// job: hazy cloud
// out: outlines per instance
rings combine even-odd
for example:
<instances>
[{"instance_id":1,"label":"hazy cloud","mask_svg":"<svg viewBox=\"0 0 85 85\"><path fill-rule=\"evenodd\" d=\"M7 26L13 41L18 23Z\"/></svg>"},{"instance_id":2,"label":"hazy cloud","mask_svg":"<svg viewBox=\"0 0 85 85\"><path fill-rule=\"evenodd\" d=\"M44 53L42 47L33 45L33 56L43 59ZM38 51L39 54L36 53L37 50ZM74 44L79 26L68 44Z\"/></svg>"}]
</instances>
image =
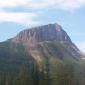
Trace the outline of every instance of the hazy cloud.
<instances>
[{"instance_id":1,"label":"hazy cloud","mask_svg":"<svg viewBox=\"0 0 85 85\"><path fill-rule=\"evenodd\" d=\"M9 7L13 7L20 6L29 7L33 9L39 9L52 7L51 8L53 7L54 8L67 10L71 11L69 10L74 10L79 8L85 5L85 0L0 0L0 8L5 9L3 8Z\"/></svg>"},{"instance_id":2,"label":"hazy cloud","mask_svg":"<svg viewBox=\"0 0 85 85\"><path fill-rule=\"evenodd\" d=\"M34 21L34 18L37 17L37 14L33 13L14 13L10 12L12 13L8 12L0 12L0 22L15 22L20 24L29 25L37 24L39 22Z\"/></svg>"},{"instance_id":3,"label":"hazy cloud","mask_svg":"<svg viewBox=\"0 0 85 85\"><path fill-rule=\"evenodd\" d=\"M51 9L49 8L53 9L51 8L60 9L67 10L71 11L69 10L74 10L79 8L85 5L85 0L0 0L0 22L3 22L8 21L20 23L25 24L29 24L27 23L32 24L36 24L39 22L35 21L34 22L34 18L38 17L39 16L35 13L32 13L28 12L30 13L26 12L28 13L23 12L19 13L15 12L17 13L13 12L8 12L4 9L7 8L11 8L20 6L33 9L34 11L36 8L39 13L38 9Z\"/></svg>"}]
</instances>

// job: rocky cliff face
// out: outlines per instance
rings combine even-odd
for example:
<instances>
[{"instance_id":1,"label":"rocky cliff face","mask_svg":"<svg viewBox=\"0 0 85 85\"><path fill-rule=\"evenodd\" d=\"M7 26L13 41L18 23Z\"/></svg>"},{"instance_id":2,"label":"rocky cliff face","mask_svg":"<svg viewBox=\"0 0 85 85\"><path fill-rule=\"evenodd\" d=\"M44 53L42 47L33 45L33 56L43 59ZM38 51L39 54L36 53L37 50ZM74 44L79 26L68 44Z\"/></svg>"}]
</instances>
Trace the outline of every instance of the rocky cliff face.
<instances>
[{"instance_id":1,"label":"rocky cliff face","mask_svg":"<svg viewBox=\"0 0 85 85\"><path fill-rule=\"evenodd\" d=\"M71 52L72 55L77 58L81 57L81 54L79 50L72 42L70 38L67 34L62 28L60 25L56 24L49 24L47 25L40 26L25 30L21 32L15 37L12 39L10 40L14 43L19 43L23 44L26 48L31 54L32 55L39 54L37 50L38 44L42 42L51 41L59 41L60 42L61 41L65 43L65 41L68 47L68 51ZM37 55L38 57L39 59L39 55ZM36 58L35 55L34 58ZM36 60L38 60L37 58Z\"/></svg>"},{"instance_id":2,"label":"rocky cliff face","mask_svg":"<svg viewBox=\"0 0 85 85\"><path fill-rule=\"evenodd\" d=\"M18 42L22 43L20 42L24 43L28 41L34 42L34 41L38 42L51 41L55 41L53 40L60 41L64 41L72 43L71 42L71 41L69 37L65 31L64 31L60 25L56 24L50 24L48 25L47 25L36 27L26 30L25 30L20 33L14 38L12 40L13 42L20 43Z\"/></svg>"}]
</instances>

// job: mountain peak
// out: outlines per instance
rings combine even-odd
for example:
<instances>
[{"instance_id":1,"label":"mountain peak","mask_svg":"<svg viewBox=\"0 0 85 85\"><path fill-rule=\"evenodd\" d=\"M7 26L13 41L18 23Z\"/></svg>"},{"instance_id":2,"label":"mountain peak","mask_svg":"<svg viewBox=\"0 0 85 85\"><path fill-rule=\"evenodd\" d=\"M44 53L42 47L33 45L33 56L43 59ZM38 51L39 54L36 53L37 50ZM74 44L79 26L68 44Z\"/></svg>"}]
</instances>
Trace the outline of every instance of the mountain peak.
<instances>
[{"instance_id":1,"label":"mountain peak","mask_svg":"<svg viewBox=\"0 0 85 85\"><path fill-rule=\"evenodd\" d=\"M37 42L52 41L55 41L53 40L60 41L64 41L71 42L71 40L67 34L62 28L59 24L55 23L56 24L51 24L40 26L35 27L28 29L25 30L21 32L15 37L12 39L13 42L18 43L24 43L30 40L34 40L33 41L35 40Z\"/></svg>"},{"instance_id":2,"label":"mountain peak","mask_svg":"<svg viewBox=\"0 0 85 85\"><path fill-rule=\"evenodd\" d=\"M65 31L64 31L60 25L56 24L47 24L49 25L45 25L31 28L32 29L27 29L23 31L22 31L15 37L7 41L0 43L0 81L0 85L85 85L85 81L84 83L85 77L85 61L82 60L83 59L85 60L85 55L83 55L81 51L74 45ZM48 41L50 42L45 42Z\"/></svg>"}]
</instances>

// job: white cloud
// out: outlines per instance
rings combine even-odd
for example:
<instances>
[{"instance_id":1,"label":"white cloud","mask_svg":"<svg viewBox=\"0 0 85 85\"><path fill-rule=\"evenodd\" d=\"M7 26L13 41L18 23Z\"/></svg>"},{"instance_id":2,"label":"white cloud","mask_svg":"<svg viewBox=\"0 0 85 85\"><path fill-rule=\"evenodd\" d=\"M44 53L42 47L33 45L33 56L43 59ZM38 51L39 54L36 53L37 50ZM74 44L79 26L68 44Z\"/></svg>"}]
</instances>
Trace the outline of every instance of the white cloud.
<instances>
[{"instance_id":1,"label":"white cloud","mask_svg":"<svg viewBox=\"0 0 85 85\"><path fill-rule=\"evenodd\" d=\"M77 43L77 45L79 48L79 49L85 53L85 41L83 42Z\"/></svg>"},{"instance_id":2,"label":"white cloud","mask_svg":"<svg viewBox=\"0 0 85 85\"><path fill-rule=\"evenodd\" d=\"M34 21L34 18L37 17L37 14L33 13L16 13L4 12L0 12L0 22L15 22L20 24L29 25L33 25L39 23L36 21Z\"/></svg>"},{"instance_id":3,"label":"white cloud","mask_svg":"<svg viewBox=\"0 0 85 85\"><path fill-rule=\"evenodd\" d=\"M47 8L51 8L49 7L53 8L51 7L55 8L69 10L74 10L79 8L83 6L85 6L85 0L0 0L0 8L10 7L21 6L29 7L33 9Z\"/></svg>"},{"instance_id":4,"label":"white cloud","mask_svg":"<svg viewBox=\"0 0 85 85\"><path fill-rule=\"evenodd\" d=\"M5 21L9 22L9 21L11 22L15 22L23 24L27 24L25 25L30 24L36 24L39 22L35 21L34 22L34 18L38 17L39 16L35 13L23 13L25 12L19 13L11 13L13 12L10 13L5 11L7 10L3 8L10 8L20 6L26 7L27 9L27 7L33 9L48 9L52 8L59 9L70 10L68 11L73 10L74 10L79 8L85 5L85 0L0 0L0 22L5 22Z\"/></svg>"},{"instance_id":5,"label":"white cloud","mask_svg":"<svg viewBox=\"0 0 85 85\"><path fill-rule=\"evenodd\" d=\"M24 5L30 2L30 0L0 0L0 7L4 8L5 7L11 7L20 5Z\"/></svg>"}]
</instances>

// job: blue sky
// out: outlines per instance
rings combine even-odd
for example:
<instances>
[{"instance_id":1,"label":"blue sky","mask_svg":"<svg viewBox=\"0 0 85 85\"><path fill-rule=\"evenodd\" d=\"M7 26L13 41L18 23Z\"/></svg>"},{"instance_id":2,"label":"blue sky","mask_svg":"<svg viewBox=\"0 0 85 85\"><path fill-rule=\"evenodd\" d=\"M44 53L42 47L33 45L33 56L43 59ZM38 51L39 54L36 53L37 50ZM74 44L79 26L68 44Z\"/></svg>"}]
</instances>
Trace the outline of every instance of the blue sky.
<instances>
[{"instance_id":1,"label":"blue sky","mask_svg":"<svg viewBox=\"0 0 85 85\"><path fill-rule=\"evenodd\" d=\"M40 25L51 23L56 23L60 24L67 33L68 33L72 40L79 48L81 50L84 52L85 52L85 0L0 0L0 40L1 42L13 37L22 30L31 27L35 26Z\"/></svg>"}]
</instances>

